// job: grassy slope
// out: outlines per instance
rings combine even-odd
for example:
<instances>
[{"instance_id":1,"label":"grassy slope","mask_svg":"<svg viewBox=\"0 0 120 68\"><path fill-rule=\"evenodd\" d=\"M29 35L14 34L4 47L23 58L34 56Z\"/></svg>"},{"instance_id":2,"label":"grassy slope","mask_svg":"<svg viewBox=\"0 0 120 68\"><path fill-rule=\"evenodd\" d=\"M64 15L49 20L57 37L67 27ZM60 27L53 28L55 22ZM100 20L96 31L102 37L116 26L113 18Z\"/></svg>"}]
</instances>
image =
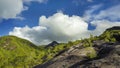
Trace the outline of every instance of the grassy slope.
<instances>
[{"instance_id":1,"label":"grassy slope","mask_svg":"<svg viewBox=\"0 0 120 68\"><path fill-rule=\"evenodd\" d=\"M28 41L24 39L19 38L14 36L2 36L4 37L0 37L0 68L31 68L36 65L39 64L43 63L54 57L56 53L57 54L60 51L65 49L66 48L70 47L71 45L62 44L58 45L55 47L44 48L44 46L39 46L39 47L35 45L29 41ZM68 47L65 47L66 46Z\"/></svg>"},{"instance_id":2,"label":"grassy slope","mask_svg":"<svg viewBox=\"0 0 120 68\"><path fill-rule=\"evenodd\" d=\"M12 67L11 68L15 66L16 67L21 67L22 68L23 66L27 67L28 66L34 66L32 65L37 64L37 62L33 60L36 58L37 58L37 52L39 52L38 48L33 44L30 42L26 40L13 36L3 36L5 37L0 37L0 68L3 67L1 68L5 68L10 67L8 68Z\"/></svg>"}]
</instances>

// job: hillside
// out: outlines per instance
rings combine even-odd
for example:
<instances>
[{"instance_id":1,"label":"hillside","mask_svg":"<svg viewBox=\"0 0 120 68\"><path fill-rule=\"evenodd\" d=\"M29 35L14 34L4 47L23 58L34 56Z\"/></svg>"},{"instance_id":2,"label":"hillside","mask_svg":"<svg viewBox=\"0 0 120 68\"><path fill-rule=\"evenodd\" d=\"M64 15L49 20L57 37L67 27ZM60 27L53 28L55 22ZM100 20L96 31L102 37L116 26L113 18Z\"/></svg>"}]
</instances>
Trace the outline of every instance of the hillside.
<instances>
[{"instance_id":1,"label":"hillside","mask_svg":"<svg viewBox=\"0 0 120 68\"><path fill-rule=\"evenodd\" d=\"M33 68L119 68L120 66L120 43L113 43L115 44L107 43L102 43L104 44L100 44L95 47L93 47L81 48L81 45L76 46L72 47L68 50L58 56L55 57L51 60L45 63L46 64L39 65Z\"/></svg>"},{"instance_id":2,"label":"hillside","mask_svg":"<svg viewBox=\"0 0 120 68\"><path fill-rule=\"evenodd\" d=\"M24 39L19 38L14 36L2 36L4 37L0 37L0 68L8 68L9 67L10 68L17 67L15 68L20 67L22 68L23 66L26 67L29 65L31 66L35 63L33 62L34 58L35 54L36 55L35 51L37 51L37 47L33 44L30 42Z\"/></svg>"},{"instance_id":3,"label":"hillside","mask_svg":"<svg viewBox=\"0 0 120 68\"><path fill-rule=\"evenodd\" d=\"M102 64L103 64L102 60L108 62L110 62L111 65L113 61L114 63L113 65L119 62L120 60L107 61L110 60L110 56L113 59L119 59L120 56L119 55L120 35L120 29L113 27L116 29L111 28L107 29L104 33L99 36L95 36L94 38L91 34L90 38L79 40L74 41L70 41L67 43L58 43L55 41L54 41L47 45L42 46L37 46L30 42L30 41L13 36L6 36L0 37L0 68L34 68L32 67L39 68L58 68L56 67L63 68L67 67L74 68L75 68L88 65L89 67L93 65L91 64L95 64L99 63ZM113 54L117 55L116 56L115 58ZM108 58L103 58L106 57ZM98 62L96 63L94 62ZM101 54L102 53L104 54Z\"/></svg>"},{"instance_id":4,"label":"hillside","mask_svg":"<svg viewBox=\"0 0 120 68\"><path fill-rule=\"evenodd\" d=\"M66 44L62 43L57 45L53 47L50 46L46 48L46 46L39 46L35 45L29 41L24 39L19 38L15 36L2 36L4 37L0 37L0 68L31 68L36 65L41 64L49 60L55 56L58 52L67 48L71 46L71 45Z\"/></svg>"},{"instance_id":5,"label":"hillside","mask_svg":"<svg viewBox=\"0 0 120 68\"><path fill-rule=\"evenodd\" d=\"M38 65L33 68L119 68L120 66L120 29L119 29L115 27L112 28L110 28L106 30L103 34L97 37L97 36L95 37L91 36L90 38L82 40L78 40L74 42L71 42L71 44L74 45L69 48L60 52L55 56L54 57L54 58L43 64ZM75 44L76 43L78 44Z\"/></svg>"}]
</instances>

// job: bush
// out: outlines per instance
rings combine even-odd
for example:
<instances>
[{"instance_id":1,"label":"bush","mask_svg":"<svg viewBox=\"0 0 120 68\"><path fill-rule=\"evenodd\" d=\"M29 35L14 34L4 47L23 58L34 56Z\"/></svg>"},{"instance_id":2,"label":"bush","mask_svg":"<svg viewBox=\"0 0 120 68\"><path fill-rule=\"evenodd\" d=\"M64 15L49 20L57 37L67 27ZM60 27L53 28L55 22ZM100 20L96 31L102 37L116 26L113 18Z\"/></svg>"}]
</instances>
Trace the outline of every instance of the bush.
<instances>
[{"instance_id":1,"label":"bush","mask_svg":"<svg viewBox=\"0 0 120 68\"><path fill-rule=\"evenodd\" d=\"M87 58L92 59L96 57L97 55L95 49L92 47L88 47L87 46L86 51L90 51L86 54L87 56Z\"/></svg>"}]
</instances>

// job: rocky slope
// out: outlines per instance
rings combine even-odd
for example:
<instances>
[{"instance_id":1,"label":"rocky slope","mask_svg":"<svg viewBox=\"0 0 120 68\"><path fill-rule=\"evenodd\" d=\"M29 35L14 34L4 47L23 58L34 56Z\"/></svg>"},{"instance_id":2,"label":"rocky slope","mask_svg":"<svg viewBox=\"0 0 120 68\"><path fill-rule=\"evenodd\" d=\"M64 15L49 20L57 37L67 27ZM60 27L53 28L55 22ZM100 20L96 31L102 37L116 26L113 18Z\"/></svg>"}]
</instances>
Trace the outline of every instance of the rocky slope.
<instances>
[{"instance_id":1,"label":"rocky slope","mask_svg":"<svg viewBox=\"0 0 120 68\"><path fill-rule=\"evenodd\" d=\"M94 47L92 47L82 48L81 44L71 47L69 50L67 50L61 54L57 56L53 59L49 61L48 62L41 65L39 65L33 68L119 68L120 66L120 43L102 43L100 44L96 42L94 45ZM93 58L89 58L87 54L92 54L92 52L94 56L95 53L96 51L97 57ZM96 45L96 43L99 44L99 45Z\"/></svg>"},{"instance_id":2,"label":"rocky slope","mask_svg":"<svg viewBox=\"0 0 120 68\"><path fill-rule=\"evenodd\" d=\"M55 56L54 57L54 58L43 64L38 65L33 68L119 68L120 66L120 40L119 36L120 38L120 34L119 32L120 30L115 27L114 28L110 28L110 29L106 31L95 40L93 40L91 44L88 44L93 46L89 46L85 47L85 44L84 44L85 40L83 40L84 42L82 42L69 48L70 49L66 49L60 52Z\"/></svg>"}]
</instances>

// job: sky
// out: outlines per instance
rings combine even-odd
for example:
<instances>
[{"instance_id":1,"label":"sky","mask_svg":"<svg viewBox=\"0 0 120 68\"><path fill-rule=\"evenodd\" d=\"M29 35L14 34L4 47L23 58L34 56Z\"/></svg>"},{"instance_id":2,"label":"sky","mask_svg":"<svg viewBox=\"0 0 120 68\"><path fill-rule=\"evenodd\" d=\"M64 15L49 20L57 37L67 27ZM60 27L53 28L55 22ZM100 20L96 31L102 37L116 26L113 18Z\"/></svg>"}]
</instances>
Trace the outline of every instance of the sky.
<instances>
[{"instance_id":1,"label":"sky","mask_svg":"<svg viewBox=\"0 0 120 68\"><path fill-rule=\"evenodd\" d=\"M18 36L18 37L26 39L38 45L47 44L53 41L64 42L72 41L85 38L88 38L91 34L95 36L98 35L99 35L105 31L108 28L115 26L120 26L120 0L0 0L0 36L11 35Z\"/></svg>"}]
</instances>

